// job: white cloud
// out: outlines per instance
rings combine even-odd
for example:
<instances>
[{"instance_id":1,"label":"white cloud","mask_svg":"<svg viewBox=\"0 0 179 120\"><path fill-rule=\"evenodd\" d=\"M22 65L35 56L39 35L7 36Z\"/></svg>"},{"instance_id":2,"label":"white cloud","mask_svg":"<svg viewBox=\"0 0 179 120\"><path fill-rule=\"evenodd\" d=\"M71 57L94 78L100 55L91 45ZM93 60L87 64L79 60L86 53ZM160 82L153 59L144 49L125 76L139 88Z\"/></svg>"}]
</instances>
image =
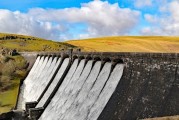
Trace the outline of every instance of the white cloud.
<instances>
[{"instance_id":1,"label":"white cloud","mask_svg":"<svg viewBox=\"0 0 179 120\"><path fill-rule=\"evenodd\" d=\"M168 6L167 10L163 11L163 13L157 17L156 15L148 15L150 14L145 15L145 19L150 23L151 23L151 26L150 27L146 27L141 30L141 33L144 35L166 35L173 36L171 35L178 36L179 34L179 11L177 10L179 7L179 1L177 0L171 2L164 6Z\"/></svg>"},{"instance_id":2,"label":"white cloud","mask_svg":"<svg viewBox=\"0 0 179 120\"><path fill-rule=\"evenodd\" d=\"M129 33L137 24L139 22L140 12L133 10L125 8L120 8L118 4L111 4L107 2L103 2L98 0L94 1L88 3L82 4L81 8L77 8L55 9L49 9L35 8L31 9L26 13L7 11L9 10L0 10L0 32L7 32L23 34L31 35L45 38L50 39L73 39L73 35L69 33L70 28L72 24L83 23L87 25L86 32L82 34L80 32L78 37L93 37L113 35L124 35Z\"/></svg>"},{"instance_id":3,"label":"white cloud","mask_svg":"<svg viewBox=\"0 0 179 120\"><path fill-rule=\"evenodd\" d=\"M11 33L23 34L27 35L31 35L40 37L50 39L56 38L55 31L63 31L63 28L61 26L57 25L52 25L52 23L47 21L39 21L34 18L31 16L27 14L21 13L18 11L13 12L8 10L2 10L1 8L0 13L0 32Z\"/></svg>"},{"instance_id":4,"label":"white cloud","mask_svg":"<svg viewBox=\"0 0 179 120\"><path fill-rule=\"evenodd\" d=\"M152 6L152 2L154 1L150 0L134 0L134 3L135 7L140 8L142 8L148 6Z\"/></svg>"}]
</instances>

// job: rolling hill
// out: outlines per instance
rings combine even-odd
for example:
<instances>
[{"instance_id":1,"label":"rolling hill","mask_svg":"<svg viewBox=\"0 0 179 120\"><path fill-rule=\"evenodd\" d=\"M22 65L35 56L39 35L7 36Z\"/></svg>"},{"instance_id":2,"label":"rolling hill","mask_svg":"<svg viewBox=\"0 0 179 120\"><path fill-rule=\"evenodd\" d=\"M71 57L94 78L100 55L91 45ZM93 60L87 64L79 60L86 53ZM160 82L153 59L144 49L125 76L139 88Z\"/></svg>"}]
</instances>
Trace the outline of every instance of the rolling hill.
<instances>
[{"instance_id":1,"label":"rolling hill","mask_svg":"<svg viewBox=\"0 0 179 120\"><path fill-rule=\"evenodd\" d=\"M60 49L77 48L81 48L83 52L84 51L99 52L155 52L166 53L170 52L175 53L179 53L179 37L158 36L122 36L106 37L96 38L77 40L72 40L64 42L58 42L50 40L47 40L40 38L29 36L10 34L0 33L0 48L16 49L19 51L59 51Z\"/></svg>"},{"instance_id":2,"label":"rolling hill","mask_svg":"<svg viewBox=\"0 0 179 120\"><path fill-rule=\"evenodd\" d=\"M0 48L17 49L19 51L58 51L62 49L73 48L75 48L76 47L67 43L51 41L52 40L47 40L35 37L21 35L11 34L0 33Z\"/></svg>"},{"instance_id":3,"label":"rolling hill","mask_svg":"<svg viewBox=\"0 0 179 120\"><path fill-rule=\"evenodd\" d=\"M80 47L83 51L88 51L111 52L156 52L165 53L170 52L179 53L179 37L173 37L155 36L118 36L114 37L110 37L96 38L80 40L73 40L65 42L68 43L72 45Z\"/></svg>"}]
</instances>

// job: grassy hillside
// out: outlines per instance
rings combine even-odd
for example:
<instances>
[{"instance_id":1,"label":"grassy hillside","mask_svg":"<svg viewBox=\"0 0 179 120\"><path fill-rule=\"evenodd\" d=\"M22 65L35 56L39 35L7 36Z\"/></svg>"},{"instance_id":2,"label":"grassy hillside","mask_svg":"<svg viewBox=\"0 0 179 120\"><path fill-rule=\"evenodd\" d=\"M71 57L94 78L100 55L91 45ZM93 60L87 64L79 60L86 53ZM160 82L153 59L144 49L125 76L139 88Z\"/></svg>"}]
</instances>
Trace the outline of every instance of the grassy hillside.
<instances>
[{"instance_id":1,"label":"grassy hillside","mask_svg":"<svg viewBox=\"0 0 179 120\"><path fill-rule=\"evenodd\" d=\"M179 53L179 37L170 37L152 36L121 36L119 37L111 37L95 38L91 39L77 40L68 41L65 43L68 43L72 45L77 46L81 48L85 51L91 51L116 52L175 52Z\"/></svg>"},{"instance_id":2,"label":"grassy hillside","mask_svg":"<svg viewBox=\"0 0 179 120\"><path fill-rule=\"evenodd\" d=\"M179 53L179 37L174 37L154 36L124 36L108 37L96 38L80 40L73 40L65 42L56 42L35 37L27 36L12 34L8 34L0 33L0 47L12 49L16 49L19 51L58 51L61 49L75 48L78 47L82 49L84 51L93 51L106 52L175 52Z\"/></svg>"},{"instance_id":3,"label":"grassy hillside","mask_svg":"<svg viewBox=\"0 0 179 120\"><path fill-rule=\"evenodd\" d=\"M56 42L49 40L47 40L39 38L28 36L19 35L13 34L8 34L0 33L0 48L1 48L16 49L19 51L58 51L62 49L73 48L75 48L76 47L67 43L57 42Z\"/></svg>"},{"instance_id":4,"label":"grassy hillside","mask_svg":"<svg viewBox=\"0 0 179 120\"><path fill-rule=\"evenodd\" d=\"M0 55L0 113L6 112L13 108L15 105L17 97L20 80L21 79L26 75L26 63L25 59L21 56L10 56L6 55L4 56Z\"/></svg>"}]
</instances>

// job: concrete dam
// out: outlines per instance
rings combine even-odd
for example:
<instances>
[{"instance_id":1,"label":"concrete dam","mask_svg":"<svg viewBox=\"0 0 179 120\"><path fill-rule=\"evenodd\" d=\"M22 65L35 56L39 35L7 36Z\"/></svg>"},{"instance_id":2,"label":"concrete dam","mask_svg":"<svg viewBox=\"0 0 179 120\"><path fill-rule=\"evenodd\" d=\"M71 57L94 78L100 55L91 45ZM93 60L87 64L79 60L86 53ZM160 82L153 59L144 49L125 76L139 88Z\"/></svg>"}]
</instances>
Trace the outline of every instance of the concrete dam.
<instances>
[{"instance_id":1,"label":"concrete dam","mask_svg":"<svg viewBox=\"0 0 179 120\"><path fill-rule=\"evenodd\" d=\"M95 52L93 53L89 52L71 51L63 51L60 53L21 53L29 62L30 70L26 78L21 82L16 108L8 113L1 115L0 120L132 120L166 116L179 115L179 54L175 53L99 53Z\"/></svg>"}]
</instances>

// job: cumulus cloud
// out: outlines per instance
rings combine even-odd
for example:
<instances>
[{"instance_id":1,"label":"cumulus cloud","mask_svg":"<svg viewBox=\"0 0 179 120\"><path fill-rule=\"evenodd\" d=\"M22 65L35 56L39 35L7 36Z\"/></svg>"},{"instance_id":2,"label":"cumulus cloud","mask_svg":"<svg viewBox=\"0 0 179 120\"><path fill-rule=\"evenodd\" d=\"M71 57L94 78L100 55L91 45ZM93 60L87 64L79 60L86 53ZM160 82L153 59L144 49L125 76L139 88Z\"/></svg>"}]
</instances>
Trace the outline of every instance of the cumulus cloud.
<instances>
[{"instance_id":1,"label":"cumulus cloud","mask_svg":"<svg viewBox=\"0 0 179 120\"><path fill-rule=\"evenodd\" d=\"M23 34L31 35L49 39L54 39L58 40L63 39L74 39L73 34L69 32L73 24L81 23L86 25L86 28L83 33L79 33L74 36L83 37L93 37L113 35L124 35L129 33L137 24L139 21L140 13L141 12L126 8L120 8L118 4L112 4L98 0L96 1L90 1L92 2L82 4L80 8L76 8L54 9L49 9L35 8L31 9L26 13L7 11L9 10L0 10L0 32L7 32Z\"/></svg>"},{"instance_id":2,"label":"cumulus cloud","mask_svg":"<svg viewBox=\"0 0 179 120\"><path fill-rule=\"evenodd\" d=\"M1 8L0 13L0 32L11 33L21 34L30 35L36 36L49 39L52 38L56 38L56 31L63 31L63 27L62 27L59 25L52 25L52 23L47 21L39 21L33 17L27 14L21 13L18 11L13 12L8 10L2 10Z\"/></svg>"},{"instance_id":3,"label":"cumulus cloud","mask_svg":"<svg viewBox=\"0 0 179 120\"><path fill-rule=\"evenodd\" d=\"M134 3L135 7L140 8L142 8L148 6L152 6L152 2L154 1L150 0L135 0Z\"/></svg>"},{"instance_id":4,"label":"cumulus cloud","mask_svg":"<svg viewBox=\"0 0 179 120\"><path fill-rule=\"evenodd\" d=\"M163 13L161 13L161 15L157 17L156 15L152 15L148 14L145 15L145 19L150 23L151 23L151 26L150 27L146 27L141 30L141 33L144 35L172 35L177 36L179 32L179 11L176 10L179 8L179 1L177 0L171 2L164 6L167 6L167 10L163 11Z\"/></svg>"}]
</instances>

